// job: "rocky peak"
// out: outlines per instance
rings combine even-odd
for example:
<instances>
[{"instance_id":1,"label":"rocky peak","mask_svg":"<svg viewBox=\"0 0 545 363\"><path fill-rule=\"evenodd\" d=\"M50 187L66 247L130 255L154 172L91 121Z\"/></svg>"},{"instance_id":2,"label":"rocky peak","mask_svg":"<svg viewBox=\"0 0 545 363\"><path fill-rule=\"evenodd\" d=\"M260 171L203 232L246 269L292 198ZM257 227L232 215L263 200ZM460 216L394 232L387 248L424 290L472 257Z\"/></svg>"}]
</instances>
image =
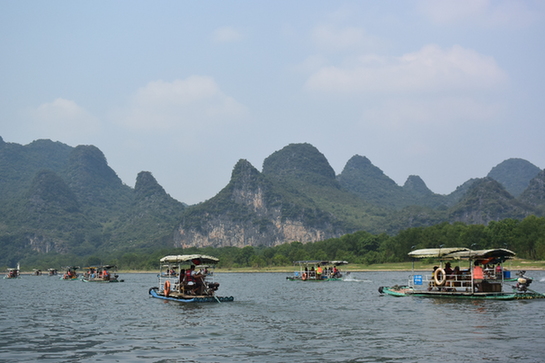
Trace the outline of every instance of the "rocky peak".
<instances>
[{"instance_id":1,"label":"rocky peak","mask_svg":"<svg viewBox=\"0 0 545 363\"><path fill-rule=\"evenodd\" d=\"M235 188L240 189L256 189L260 183L263 179L261 174L251 163L244 159L240 159L235 166L232 171L230 184Z\"/></svg>"},{"instance_id":2,"label":"rocky peak","mask_svg":"<svg viewBox=\"0 0 545 363\"><path fill-rule=\"evenodd\" d=\"M145 171L141 171L137 176L135 187L135 194L137 199L141 199L152 196L157 195L162 196L166 196L167 194L162 186L158 184L156 180L153 176L151 172Z\"/></svg>"},{"instance_id":3,"label":"rocky peak","mask_svg":"<svg viewBox=\"0 0 545 363\"><path fill-rule=\"evenodd\" d=\"M307 143L301 144L291 144L278 151L275 152L265 159L263 165L263 174L285 180L300 180L317 185L336 185L335 172L323 154L318 151L315 147Z\"/></svg>"},{"instance_id":4,"label":"rocky peak","mask_svg":"<svg viewBox=\"0 0 545 363\"><path fill-rule=\"evenodd\" d=\"M415 175L410 175L403 186L403 189L412 194L419 197L423 197L433 195L433 192L428 188L424 182L419 176Z\"/></svg>"},{"instance_id":5,"label":"rocky peak","mask_svg":"<svg viewBox=\"0 0 545 363\"><path fill-rule=\"evenodd\" d=\"M487 176L497 181L503 185L508 192L514 196L519 196L528 186L530 181L541 171L538 167L524 159L516 158L512 158L504 161L491 169Z\"/></svg>"}]
</instances>

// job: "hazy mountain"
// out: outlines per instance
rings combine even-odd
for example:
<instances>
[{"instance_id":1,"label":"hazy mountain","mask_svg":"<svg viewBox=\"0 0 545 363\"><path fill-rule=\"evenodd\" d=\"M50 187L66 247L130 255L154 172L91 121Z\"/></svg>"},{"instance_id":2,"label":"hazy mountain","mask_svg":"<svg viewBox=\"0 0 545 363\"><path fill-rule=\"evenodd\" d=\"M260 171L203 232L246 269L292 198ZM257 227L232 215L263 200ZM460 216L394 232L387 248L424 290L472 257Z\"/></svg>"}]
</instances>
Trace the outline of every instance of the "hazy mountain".
<instances>
[{"instance_id":1,"label":"hazy mountain","mask_svg":"<svg viewBox=\"0 0 545 363\"><path fill-rule=\"evenodd\" d=\"M392 234L409 227L427 226L443 222L485 223L505 218L521 218L530 214L545 215L545 173L522 159L510 159L493 168L488 178L469 180L447 196L433 193L419 176L411 175L402 187L398 185L365 157L356 155L349 159L341 174L336 176L326 157L310 144L291 144L275 152L264 160L262 173L243 158L234 166L230 181L217 195L205 202L189 207L171 197L157 182L150 171L138 173L134 189L123 184L100 150L92 145L72 147L48 140L39 140L24 146L6 142L0 137L0 248L4 253L0 263L13 261L26 251L73 253L86 256L96 251L125 250L163 246L222 246L273 245L294 241L306 242L322 240L361 230L376 233L386 232ZM507 188L517 191L525 186L516 198Z\"/></svg>"},{"instance_id":2,"label":"hazy mountain","mask_svg":"<svg viewBox=\"0 0 545 363\"><path fill-rule=\"evenodd\" d=\"M512 158L504 161L491 169L487 176L501 183L509 193L516 197L520 195L528 186L530 181L541 171L538 167L525 160L517 158Z\"/></svg>"},{"instance_id":3,"label":"hazy mountain","mask_svg":"<svg viewBox=\"0 0 545 363\"><path fill-rule=\"evenodd\" d=\"M357 195L362 199L374 204L394 208L400 208L409 205L411 199L404 189L383 173L381 169L373 165L368 158L358 155L356 155L349 159L340 175L336 178L344 189L352 192Z\"/></svg>"},{"instance_id":4,"label":"hazy mountain","mask_svg":"<svg viewBox=\"0 0 545 363\"><path fill-rule=\"evenodd\" d=\"M354 218L342 218L345 212L336 210L342 204L348 211L355 211L359 215L366 215L369 207L349 193L341 191L337 183L332 169L324 156L310 144L292 144L281 150L276 152L264 161L262 174L246 160L241 160L235 165L229 184L213 198L196 206L189 207L186 212L175 236L175 245L186 246L230 246L261 245L271 246L289 241L315 241L335 237L358 228Z\"/></svg>"},{"instance_id":5,"label":"hazy mountain","mask_svg":"<svg viewBox=\"0 0 545 363\"><path fill-rule=\"evenodd\" d=\"M0 265L3 258L12 258L29 249L41 252L55 251L62 253L91 254L101 248L122 249L136 245L157 244L172 245L172 232L186 206L167 195L148 172L139 176L135 190L123 184L116 174L108 165L105 157L99 149L93 146L79 146L74 148L60 143L47 140L39 140L25 146L5 142L0 137L0 249L5 252L5 257L0 256Z\"/></svg>"},{"instance_id":6,"label":"hazy mountain","mask_svg":"<svg viewBox=\"0 0 545 363\"><path fill-rule=\"evenodd\" d=\"M522 202L526 204L539 209L542 215L545 215L545 168L536 176L530 181L528 186L524 192L520 195L518 199Z\"/></svg>"},{"instance_id":7,"label":"hazy mountain","mask_svg":"<svg viewBox=\"0 0 545 363\"><path fill-rule=\"evenodd\" d=\"M531 209L516 199L498 182L491 178L487 177L474 182L466 194L462 199L450 212L450 219L463 222L470 224L486 224L490 221L496 221L507 218L521 219L532 213Z\"/></svg>"}]
</instances>

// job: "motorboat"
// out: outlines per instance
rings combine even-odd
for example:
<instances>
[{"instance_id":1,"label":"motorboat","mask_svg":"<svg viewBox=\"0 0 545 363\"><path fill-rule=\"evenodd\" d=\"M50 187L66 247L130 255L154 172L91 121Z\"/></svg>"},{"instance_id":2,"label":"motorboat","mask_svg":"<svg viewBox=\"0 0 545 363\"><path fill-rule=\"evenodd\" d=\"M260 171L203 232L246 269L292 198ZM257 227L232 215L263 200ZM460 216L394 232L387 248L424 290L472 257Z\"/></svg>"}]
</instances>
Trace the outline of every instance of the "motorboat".
<instances>
[{"instance_id":1,"label":"motorboat","mask_svg":"<svg viewBox=\"0 0 545 363\"><path fill-rule=\"evenodd\" d=\"M200 254L194 254L190 255L169 255L160 259L160 270L157 276L159 286L150 288L149 293L150 297L166 300L188 303L211 302L229 302L235 299L231 296L217 296L216 293L219 287L219 283L213 281L213 275L210 270L216 266L220 259L214 257Z\"/></svg>"},{"instance_id":2,"label":"motorboat","mask_svg":"<svg viewBox=\"0 0 545 363\"><path fill-rule=\"evenodd\" d=\"M93 266L85 267L86 272L83 274L82 281L85 282L98 282L103 283L124 282L124 280L120 279L117 273L117 266L113 265L101 265L99 266Z\"/></svg>"},{"instance_id":3,"label":"motorboat","mask_svg":"<svg viewBox=\"0 0 545 363\"><path fill-rule=\"evenodd\" d=\"M72 266L64 268L66 269L65 273L59 278L62 280L69 281L78 280L80 276L77 272L77 270L80 268L77 266Z\"/></svg>"},{"instance_id":4,"label":"motorboat","mask_svg":"<svg viewBox=\"0 0 545 363\"><path fill-rule=\"evenodd\" d=\"M20 270L19 263L16 268L8 268L7 271L6 276L5 274L4 279L17 279L21 277L20 274Z\"/></svg>"},{"instance_id":5,"label":"motorboat","mask_svg":"<svg viewBox=\"0 0 545 363\"><path fill-rule=\"evenodd\" d=\"M58 274L58 270L53 268L49 268L48 271L48 276L56 276Z\"/></svg>"},{"instance_id":6,"label":"motorboat","mask_svg":"<svg viewBox=\"0 0 545 363\"><path fill-rule=\"evenodd\" d=\"M519 271L516 278L511 277L511 272L504 269L504 262L515 257L515 253L507 249L497 249L475 250L453 247L455 248L441 248L421 249L412 251L408 254L413 259L413 270L406 284L387 287L383 286L379 287L379 293L395 296L407 296L441 298L485 299L498 300L532 299L545 298L545 295L528 288L533 279L525 275L525 271ZM414 264L415 259L435 259L438 263L430 273L415 271ZM465 265L462 270L459 265ZM456 264L453 270L452 264Z\"/></svg>"},{"instance_id":7,"label":"motorboat","mask_svg":"<svg viewBox=\"0 0 545 363\"><path fill-rule=\"evenodd\" d=\"M346 261L338 261L316 260L304 260L302 261L295 261L294 265L298 266L298 270L294 271L293 275L286 277L287 280L292 281L338 281L343 279L343 274L338 267L349 263ZM347 271L345 275L350 274Z\"/></svg>"}]
</instances>

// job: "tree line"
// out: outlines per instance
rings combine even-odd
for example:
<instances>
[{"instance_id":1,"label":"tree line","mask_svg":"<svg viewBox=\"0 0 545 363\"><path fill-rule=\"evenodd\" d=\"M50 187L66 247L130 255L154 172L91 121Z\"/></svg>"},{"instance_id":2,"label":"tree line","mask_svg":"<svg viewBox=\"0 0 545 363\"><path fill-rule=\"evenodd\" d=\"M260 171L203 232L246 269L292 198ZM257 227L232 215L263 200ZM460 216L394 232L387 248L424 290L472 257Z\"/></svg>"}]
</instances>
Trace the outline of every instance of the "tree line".
<instances>
[{"instance_id":1,"label":"tree line","mask_svg":"<svg viewBox=\"0 0 545 363\"><path fill-rule=\"evenodd\" d=\"M260 246L205 248L165 248L150 250L117 251L100 253L85 256L35 253L21 260L21 267L45 269L73 265L83 266L102 264L114 264L124 270L157 270L159 266L159 259L165 255L176 254L192 254L197 253L210 255L219 258L219 268L241 268L245 267L260 268L272 266L291 266L295 260L344 260L350 263L369 265L383 263L409 261L408 254L411 250L423 248L454 247L466 247L472 249L507 248L513 251L521 258L533 260L545 260L545 217L529 216L522 220L510 219L491 222L487 225L470 225L460 222L450 223L446 222L427 227L416 227L403 230L393 237L385 233L377 234L361 231L339 237L311 243L291 242L272 247Z\"/></svg>"}]
</instances>

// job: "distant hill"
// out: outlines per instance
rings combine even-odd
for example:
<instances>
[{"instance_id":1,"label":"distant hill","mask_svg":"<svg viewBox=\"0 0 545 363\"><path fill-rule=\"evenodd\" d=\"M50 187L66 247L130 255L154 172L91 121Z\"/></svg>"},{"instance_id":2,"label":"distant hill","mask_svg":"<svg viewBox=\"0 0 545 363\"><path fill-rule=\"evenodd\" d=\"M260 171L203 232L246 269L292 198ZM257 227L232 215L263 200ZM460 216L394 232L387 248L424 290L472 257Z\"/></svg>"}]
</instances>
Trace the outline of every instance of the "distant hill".
<instances>
[{"instance_id":1,"label":"distant hill","mask_svg":"<svg viewBox=\"0 0 545 363\"><path fill-rule=\"evenodd\" d=\"M234 167L229 183L211 199L193 206L187 206L169 196L148 170L137 175L134 189L122 183L99 149L91 145L70 146L48 140L37 140L25 146L6 142L0 137L0 251L0 265L14 265L19 258L28 254L52 252L85 256L110 251L129 251L174 246L272 246L291 241L308 242L327 239L362 230L372 233L395 233L410 227L429 226L443 222L486 223L506 218L520 219L531 214L545 216L545 174L529 162L519 159L509 159L493 168L487 178L468 180L449 195L434 194L418 175L410 175L402 187L398 185L365 157L356 155L349 159L341 173L337 176L325 156L310 143L290 144L266 157L261 171L242 158Z\"/></svg>"},{"instance_id":2,"label":"distant hill","mask_svg":"<svg viewBox=\"0 0 545 363\"><path fill-rule=\"evenodd\" d=\"M0 250L6 252L0 256L0 265L4 264L14 266L17 259L31 251L42 253L53 252L85 255L106 249L128 249L137 246L172 245L172 232L186 206L169 197L160 186L154 184L154 180L150 173L142 175L134 190L123 184L116 174L108 165L105 157L99 149L93 146L82 146L72 147L48 140L38 140L26 146L5 142L0 137Z\"/></svg>"},{"instance_id":3,"label":"distant hill","mask_svg":"<svg viewBox=\"0 0 545 363\"><path fill-rule=\"evenodd\" d=\"M504 186L505 189L513 196L518 197L528 186L530 181L539 174L541 170L531 163L525 160L517 158L512 158L504 161L491 169L487 176L497 181Z\"/></svg>"}]
</instances>

